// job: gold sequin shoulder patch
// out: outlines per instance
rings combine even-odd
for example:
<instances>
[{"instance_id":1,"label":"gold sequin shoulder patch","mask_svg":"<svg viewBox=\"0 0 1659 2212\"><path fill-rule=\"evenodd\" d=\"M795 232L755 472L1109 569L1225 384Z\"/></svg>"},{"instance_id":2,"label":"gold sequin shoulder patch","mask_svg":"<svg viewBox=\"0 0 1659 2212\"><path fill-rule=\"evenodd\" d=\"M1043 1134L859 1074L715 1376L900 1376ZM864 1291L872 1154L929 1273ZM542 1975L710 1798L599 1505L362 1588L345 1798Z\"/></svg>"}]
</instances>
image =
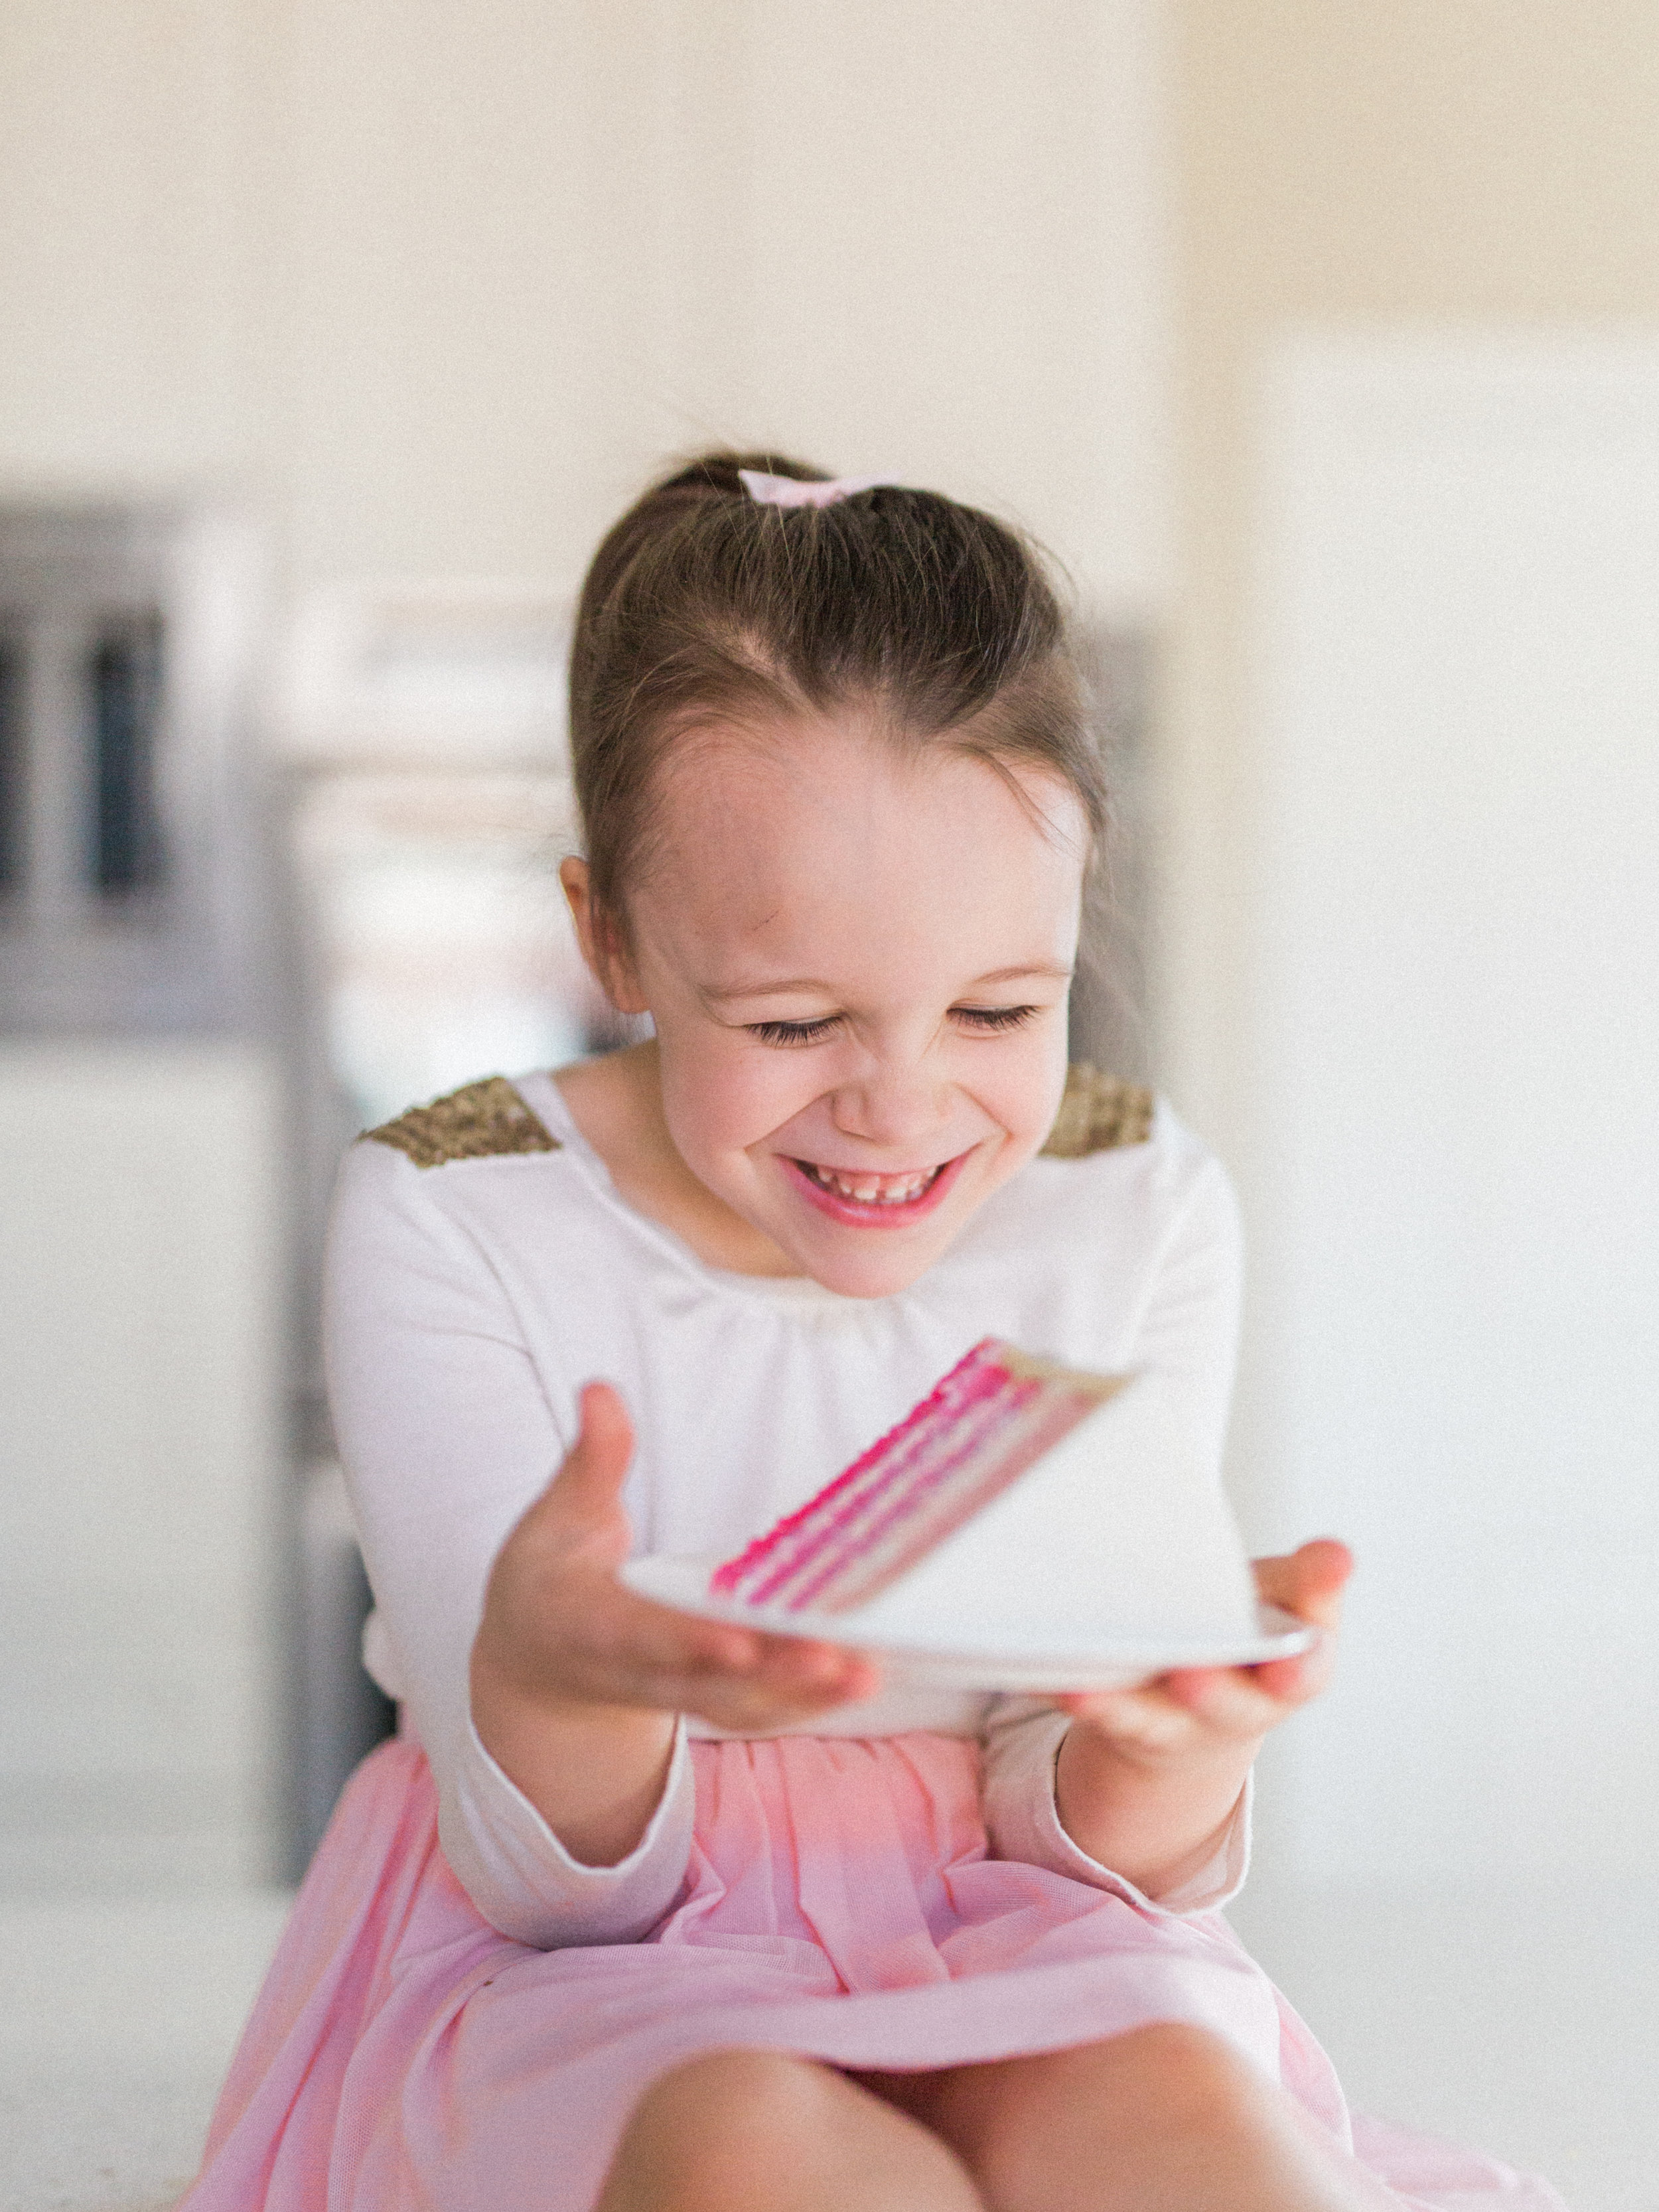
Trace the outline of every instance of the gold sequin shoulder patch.
<instances>
[{"instance_id":1,"label":"gold sequin shoulder patch","mask_svg":"<svg viewBox=\"0 0 1659 2212\"><path fill-rule=\"evenodd\" d=\"M465 1159L554 1152L562 1146L526 1104L512 1085L502 1077L493 1076L469 1085L428 1104L410 1109L398 1118L364 1133L364 1138L402 1151L417 1168L430 1168Z\"/></svg>"},{"instance_id":2,"label":"gold sequin shoulder patch","mask_svg":"<svg viewBox=\"0 0 1659 2212\"><path fill-rule=\"evenodd\" d=\"M1151 1090L1103 1073L1085 1062L1071 1066L1059 1113L1042 1152L1044 1157L1075 1159L1105 1150L1144 1143L1150 1138L1155 1101Z\"/></svg>"}]
</instances>

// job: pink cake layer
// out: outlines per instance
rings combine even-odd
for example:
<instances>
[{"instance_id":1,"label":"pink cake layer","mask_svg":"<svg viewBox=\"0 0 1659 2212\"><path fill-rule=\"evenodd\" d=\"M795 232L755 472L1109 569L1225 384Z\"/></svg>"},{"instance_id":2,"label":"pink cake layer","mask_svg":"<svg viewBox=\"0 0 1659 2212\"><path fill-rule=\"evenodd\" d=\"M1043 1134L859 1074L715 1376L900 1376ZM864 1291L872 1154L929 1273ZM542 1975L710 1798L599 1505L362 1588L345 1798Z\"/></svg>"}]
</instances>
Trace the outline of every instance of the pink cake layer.
<instances>
[{"instance_id":1,"label":"pink cake layer","mask_svg":"<svg viewBox=\"0 0 1659 2212\"><path fill-rule=\"evenodd\" d=\"M844 1611L876 1595L1027 1469L1116 1388L1114 1379L1060 1368L994 1339L985 1339L970 1351L909 1413L815 1496L714 1571L709 1586L714 1593L791 1610Z\"/></svg>"}]
</instances>

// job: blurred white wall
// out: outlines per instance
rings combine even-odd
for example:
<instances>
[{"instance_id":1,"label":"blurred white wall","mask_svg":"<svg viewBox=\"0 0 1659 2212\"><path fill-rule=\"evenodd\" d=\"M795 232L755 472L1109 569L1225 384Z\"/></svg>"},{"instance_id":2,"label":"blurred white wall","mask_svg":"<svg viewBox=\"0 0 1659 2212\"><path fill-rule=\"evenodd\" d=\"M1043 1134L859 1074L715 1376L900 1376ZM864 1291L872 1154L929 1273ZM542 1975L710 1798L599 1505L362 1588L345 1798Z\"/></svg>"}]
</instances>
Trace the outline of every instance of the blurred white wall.
<instances>
[{"instance_id":1,"label":"blurred white wall","mask_svg":"<svg viewBox=\"0 0 1659 2212\"><path fill-rule=\"evenodd\" d=\"M1268 1860L1328 1881L1619 1881L1649 1863L1659 1837L1653 1578L1650 1187L1654 902L1652 396L1607 404L1598 342L1659 332L1659 24L1644 0L1394 0L1374 9L1186 0L1172 11L1176 580L1164 719L1161 1015L1165 1075L1239 1177L1253 1261L1234 1465L1248 1522L1265 1539L1346 1527L1362 1554L1347 1677L1327 1713L1296 1724L1276 1753L1289 1787L1267 1792ZM1301 335L1322 357L1353 362L1353 388L1285 408L1281 367Z\"/></svg>"},{"instance_id":2,"label":"blurred white wall","mask_svg":"<svg viewBox=\"0 0 1659 2212\"><path fill-rule=\"evenodd\" d=\"M1511 1881L1644 1881L1659 1852L1659 1672L1652 1649L1659 1564L1659 1373L1650 1353L1659 1299L1659 337L1336 338L1289 343L1274 363L1264 450L1257 709L1273 743L1247 914L1256 981L1239 1024L1256 1060L1252 1105L1273 1147L1257 1166L1255 1389L1277 1538L1334 1525L1362 1559L1340 1680L1296 1734L1291 1863L1304 1877L1453 1885L1478 1867Z\"/></svg>"},{"instance_id":3,"label":"blurred white wall","mask_svg":"<svg viewBox=\"0 0 1659 2212\"><path fill-rule=\"evenodd\" d=\"M0 481L240 483L276 515L295 584L360 574L577 575L599 532L664 455L715 441L776 441L848 471L881 471L993 501L1036 527L1112 612L1142 612L1164 586L1164 350L1156 0L479 0L464 12L428 0L12 0L0 15L1 142Z\"/></svg>"},{"instance_id":4,"label":"blurred white wall","mask_svg":"<svg viewBox=\"0 0 1659 2212\"><path fill-rule=\"evenodd\" d=\"M1325 6L1298 0L1173 0L1169 44L1175 586L1164 708L1161 1013L1164 1066L1179 1096L1241 1174L1253 1203L1256 1162L1273 1154L1273 1130L1252 1112L1255 1040L1245 1020L1260 951L1246 920L1276 738L1255 694L1267 360L1288 330L1659 325L1659 27L1650 0L1389 0L1382 6Z\"/></svg>"}]
</instances>

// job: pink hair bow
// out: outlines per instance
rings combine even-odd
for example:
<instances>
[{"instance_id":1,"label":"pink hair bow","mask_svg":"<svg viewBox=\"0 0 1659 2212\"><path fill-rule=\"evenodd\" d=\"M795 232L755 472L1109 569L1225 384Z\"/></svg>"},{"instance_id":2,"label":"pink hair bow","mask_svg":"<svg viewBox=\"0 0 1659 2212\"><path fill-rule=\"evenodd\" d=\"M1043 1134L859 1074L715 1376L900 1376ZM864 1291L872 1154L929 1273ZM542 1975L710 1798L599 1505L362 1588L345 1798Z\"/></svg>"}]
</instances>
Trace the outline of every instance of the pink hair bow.
<instances>
[{"instance_id":1,"label":"pink hair bow","mask_svg":"<svg viewBox=\"0 0 1659 2212\"><path fill-rule=\"evenodd\" d=\"M878 477L845 477L825 481L806 481L747 470L738 471L739 478L752 501L783 507L824 507L888 482Z\"/></svg>"}]
</instances>

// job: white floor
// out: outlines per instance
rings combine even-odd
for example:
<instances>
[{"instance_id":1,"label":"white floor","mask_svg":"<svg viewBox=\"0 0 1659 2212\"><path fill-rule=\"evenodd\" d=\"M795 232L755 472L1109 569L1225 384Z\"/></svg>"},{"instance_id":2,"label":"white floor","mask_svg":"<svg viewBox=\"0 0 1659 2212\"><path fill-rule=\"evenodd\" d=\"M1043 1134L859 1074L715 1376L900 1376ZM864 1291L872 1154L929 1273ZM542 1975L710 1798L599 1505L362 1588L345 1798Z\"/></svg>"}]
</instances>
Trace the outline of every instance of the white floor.
<instances>
[{"instance_id":1,"label":"white floor","mask_svg":"<svg viewBox=\"0 0 1659 2212\"><path fill-rule=\"evenodd\" d=\"M1233 1914L1243 1935L1331 2050L1355 2104L1468 2141L1550 2176L1574 2212L1659 2212L1659 1895L1626 1899L1346 1898L1276 1894L1265 1886L1248 1893ZM191 2174L218 2080L280 1927L287 1899L276 1893L243 1898L0 1903L0 2212L159 2212L173 2203Z\"/></svg>"},{"instance_id":2,"label":"white floor","mask_svg":"<svg viewBox=\"0 0 1659 2212\"><path fill-rule=\"evenodd\" d=\"M216 2089L288 1910L286 1893L213 1898L0 1901L0 2212L157 2212L173 2204L192 2176Z\"/></svg>"}]
</instances>

